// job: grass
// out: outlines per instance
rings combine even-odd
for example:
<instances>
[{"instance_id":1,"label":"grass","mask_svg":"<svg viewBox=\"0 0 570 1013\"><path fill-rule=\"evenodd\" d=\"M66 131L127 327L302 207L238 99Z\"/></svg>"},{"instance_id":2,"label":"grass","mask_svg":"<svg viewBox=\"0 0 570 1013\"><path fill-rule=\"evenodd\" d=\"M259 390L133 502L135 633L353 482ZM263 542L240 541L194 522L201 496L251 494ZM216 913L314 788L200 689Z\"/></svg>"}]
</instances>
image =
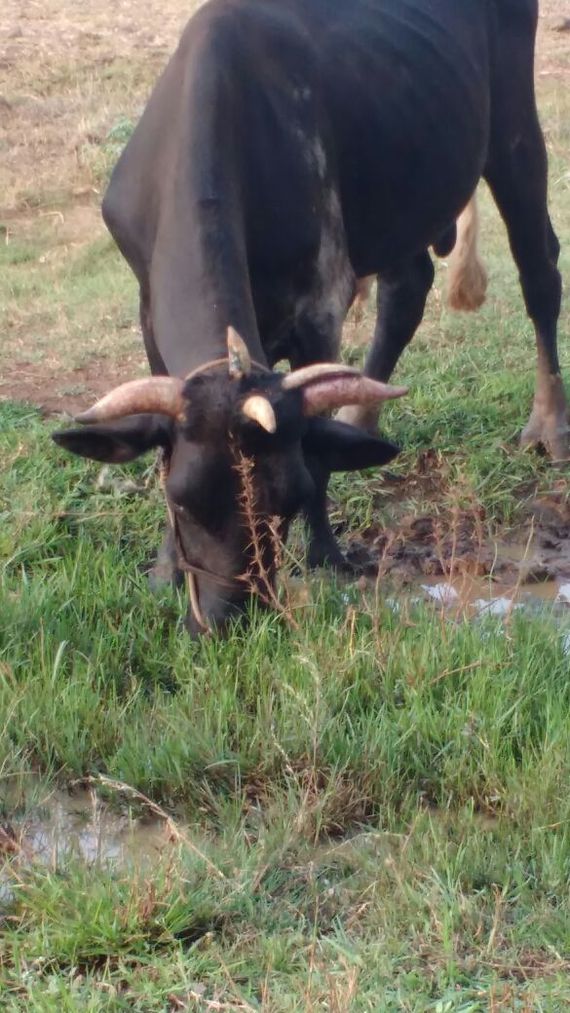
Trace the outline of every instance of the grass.
<instances>
[{"instance_id":1,"label":"grass","mask_svg":"<svg viewBox=\"0 0 570 1013\"><path fill-rule=\"evenodd\" d=\"M316 580L295 608L295 629L277 615L253 615L249 633L236 628L227 641L192 644L179 628L184 603L174 591L152 597L142 571L158 540L164 510L149 461L116 471L117 482L99 484L97 467L61 455L48 438L51 427L33 407L49 389L53 405L87 397L111 376L125 378L143 367L134 281L102 229L94 202L189 8L175 0L164 2L163 36L152 42L157 17L119 5L133 32L110 23L108 3L91 3L88 19L61 0L50 0L45 45L37 61L20 59L2 86L10 106L0 256L0 311L4 324L0 371L7 379L0 413L0 844L8 853L0 881L0 1006L9 1011L139 1010L396 1011L562 1010L570 998L570 807L570 704L564 639L546 614L472 623L407 603L394 613L389 585L374 590ZM395 487L378 475L339 477L333 486L333 520L352 530L398 525L427 511L446 525L456 508L478 515L497 538L524 526L529 499L566 478L515 444L531 405L534 345L501 225L484 191L482 251L492 280L487 305L476 317L454 317L443 308L444 266L440 266L424 323L397 371L412 393L385 412L385 432L405 449L392 470L405 480ZM11 843L11 831L37 817L45 794L87 778L111 812L149 814L141 793L171 819L161 850L143 864L86 864L67 852L40 863ZM569 276L568 97L563 79L540 78L540 104L550 150L552 216L562 242L562 272ZM570 377L568 303L561 317L562 370ZM359 362L363 351L349 322L345 355ZM368 307L357 338L371 331L372 307Z\"/></svg>"},{"instance_id":2,"label":"grass","mask_svg":"<svg viewBox=\"0 0 570 1013\"><path fill-rule=\"evenodd\" d=\"M495 624L446 623L435 613L417 608L397 615L372 594L316 582L293 631L277 616L254 617L250 633L236 629L227 642L191 643L175 626L183 607L174 594L153 599L137 569L156 543L161 512L157 488L137 497L95 490L96 468L55 456L44 424L31 410L8 404L2 408L2 549L4 560L0 590L0 769L6 790L35 771L45 786L103 774L143 792L191 829L146 871L91 869L67 857L53 867L14 861L6 873L11 893L4 906L0 993L5 1010L212 1009L349 1009L480 1010L494 1008L558 1009L568 1000L570 812L566 788L570 759L570 692L560 634L545 621L512 620L505 636ZM142 486L147 476L140 466L127 470ZM100 789L116 805L116 793ZM13 815L5 795L5 819Z\"/></svg>"}]
</instances>

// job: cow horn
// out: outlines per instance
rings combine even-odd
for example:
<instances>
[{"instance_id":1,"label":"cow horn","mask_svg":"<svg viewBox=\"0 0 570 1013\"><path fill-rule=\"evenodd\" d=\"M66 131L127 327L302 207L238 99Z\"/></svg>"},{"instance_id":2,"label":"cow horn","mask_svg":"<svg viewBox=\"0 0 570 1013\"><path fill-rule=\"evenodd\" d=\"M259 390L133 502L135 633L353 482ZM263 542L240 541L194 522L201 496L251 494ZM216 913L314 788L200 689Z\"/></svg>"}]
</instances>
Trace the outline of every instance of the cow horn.
<instances>
[{"instance_id":1,"label":"cow horn","mask_svg":"<svg viewBox=\"0 0 570 1013\"><path fill-rule=\"evenodd\" d=\"M90 408L75 417L81 423L90 423L107 421L135 414L152 413L162 413L176 420L181 420L184 414L183 410L184 404L182 394L184 383L180 378L164 376L154 376L126 382L111 391Z\"/></svg>"},{"instance_id":2,"label":"cow horn","mask_svg":"<svg viewBox=\"0 0 570 1013\"><path fill-rule=\"evenodd\" d=\"M230 377L237 379L249 374L251 371L251 358L246 345L243 339L233 327L229 325L227 333L227 340L229 371Z\"/></svg>"},{"instance_id":3,"label":"cow horn","mask_svg":"<svg viewBox=\"0 0 570 1013\"><path fill-rule=\"evenodd\" d=\"M285 390L290 390L302 387L311 382L325 378L355 375L361 375L359 370L356 368L337 363L316 363L293 371L285 375L281 386Z\"/></svg>"},{"instance_id":4,"label":"cow horn","mask_svg":"<svg viewBox=\"0 0 570 1013\"><path fill-rule=\"evenodd\" d=\"M265 430L270 433L275 433L277 426L274 410L268 399L261 395L254 394L248 397L242 405L242 411L243 415L259 424Z\"/></svg>"},{"instance_id":5,"label":"cow horn","mask_svg":"<svg viewBox=\"0 0 570 1013\"><path fill-rule=\"evenodd\" d=\"M386 400L398 398L408 393L408 388L392 386L364 376L347 375L334 377L318 381L303 388L303 396L304 414L310 416L333 410L348 405L375 406Z\"/></svg>"},{"instance_id":6,"label":"cow horn","mask_svg":"<svg viewBox=\"0 0 570 1013\"><path fill-rule=\"evenodd\" d=\"M348 405L373 406L385 400L397 398L407 394L409 388L392 386L362 375L358 370L341 364L321 363L302 368L287 375L282 382L282 388L288 390L301 388L303 393L304 413L309 416L318 414Z\"/></svg>"}]
</instances>

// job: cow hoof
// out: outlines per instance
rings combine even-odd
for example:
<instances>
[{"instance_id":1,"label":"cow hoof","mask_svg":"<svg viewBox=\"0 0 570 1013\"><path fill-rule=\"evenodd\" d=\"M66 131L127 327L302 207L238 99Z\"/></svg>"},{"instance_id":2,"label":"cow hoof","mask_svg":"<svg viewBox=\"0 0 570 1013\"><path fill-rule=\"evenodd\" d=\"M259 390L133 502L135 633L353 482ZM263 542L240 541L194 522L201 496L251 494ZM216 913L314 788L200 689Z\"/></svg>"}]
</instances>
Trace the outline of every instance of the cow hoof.
<instances>
[{"instance_id":1,"label":"cow hoof","mask_svg":"<svg viewBox=\"0 0 570 1013\"><path fill-rule=\"evenodd\" d=\"M570 430L567 424L538 423L531 416L531 419L521 434L520 444L523 449L538 448L543 448L554 463L570 462Z\"/></svg>"},{"instance_id":2,"label":"cow hoof","mask_svg":"<svg viewBox=\"0 0 570 1013\"><path fill-rule=\"evenodd\" d=\"M531 416L520 437L520 443L523 448L542 447L554 462L566 462L570 460L570 430L565 393L560 374L548 375L541 374L539 377Z\"/></svg>"},{"instance_id":3,"label":"cow hoof","mask_svg":"<svg viewBox=\"0 0 570 1013\"><path fill-rule=\"evenodd\" d=\"M335 542L312 542L307 553L307 565L310 570L321 568L331 569L338 573L354 576L356 570L355 566L342 554Z\"/></svg>"},{"instance_id":4,"label":"cow hoof","mask_svg":"<svg viewBox=\"0 0 570 1013\"><path fill-rule=\"evenodd\" d=\"M534 410L520 437L520 444L522 448L542 448L549 455L553 462L565 462L570 460L570 429L565 412L562 417L542 414Z\"/></svg>"}]
</instances>

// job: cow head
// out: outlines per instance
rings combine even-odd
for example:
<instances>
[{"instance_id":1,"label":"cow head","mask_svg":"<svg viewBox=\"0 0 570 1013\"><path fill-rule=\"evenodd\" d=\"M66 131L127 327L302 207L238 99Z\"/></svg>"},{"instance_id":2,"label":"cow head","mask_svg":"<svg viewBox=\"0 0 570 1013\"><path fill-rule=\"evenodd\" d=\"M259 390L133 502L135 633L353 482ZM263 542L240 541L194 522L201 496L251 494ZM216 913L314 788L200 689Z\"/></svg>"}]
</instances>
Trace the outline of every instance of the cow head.
<instances>
[{"instance_id":1,"label":"cow head","mask_svg":"<svg viewBox=\"0 0 570 1013\"><path fill-rule=\"evenodd\" d=\"M266 589L276 574L279 538L285 539L290 522L312 496L313 480L308 462L317 460L325 470L355 470L385 463L397 454L397 448L358 429L319 415L342 405L376 403L406 393L405 388L396 388L365 378L357 371L338 364L317 364L282 375L251 364L244 342L230 328L227 359L214 361L185 380L163 375L124 383L78 417L81 427L53 433L54 440L68 451L98 461L123 464L155 448L162 448L165 465L165 494L179 562L189 575L191 603L187 622L192 633L219 626L244 609L253 591Z\"/></svg>"}]
</instances>

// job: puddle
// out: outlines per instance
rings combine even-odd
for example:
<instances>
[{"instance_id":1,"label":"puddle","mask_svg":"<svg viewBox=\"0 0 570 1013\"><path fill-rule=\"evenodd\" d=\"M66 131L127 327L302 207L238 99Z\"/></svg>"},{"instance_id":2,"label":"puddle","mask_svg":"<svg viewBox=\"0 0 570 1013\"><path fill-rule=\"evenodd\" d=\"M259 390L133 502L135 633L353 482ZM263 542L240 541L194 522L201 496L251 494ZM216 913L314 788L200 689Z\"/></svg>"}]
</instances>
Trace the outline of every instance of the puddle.
<instances>
[{"instance_id":1,"label":"puddle","mask_svg":"<svg viewBox=\"0 0 570 1013\"><path fill-rule=\"evenodd\" d=\"M459 577L447 580L425 579L419 584L413 585L404 592L386 599L386 603L394 612L399 612L405 602L412 605L423 603L430 604L441 611L450 619L467 619L475 622L491 617L500 623L506 621L515 613L547 619L559 630L564 653L570 656L570 582L550 580L538 583L503 583L486 578L463 574Z\"/></svg>"},{"instance_id":2,"label":"puddle","mask_svg":"<svg viewBox=\"0 0 570 1013\"><path fill-rule=\"evenodd\" d=\"M13 822L14 832L19 833L22 846L37 859L55 866L62 857L80 858L88 863L139 864L155 859L168 842L168 834L164 821L133 818L110 809L88 790L76 791L71 795L64 791L55 790L36 814Z\"/></svg>"},{"instance_id":3,"label":"puddle","mask_svg":"<svg viewBox=\"0 0 570 1013\"><path fill-rule=\"evenodd\" d=\"M488 616L503 622L514 612L549 618L559 627L565 652L570 655L570 497L565 479L561 479L547 492L527 505L525 527L502 539L493 537L482 510L460 511L441 516L427 514L403 517L394 528L371 529L349 548L349 557L364 567L372 586L393 587L386 604L396 612L409 603L427 602L453 617L464 617L474 620Z\"/></svg>"},{"instance_id":4,"label":"puddle","mask_svg":"<svg viewBox=\"0 0 570 1013\"><path fill-rule=\"evenodd\" d=\"M552 580L537 582L514 583L510 581L499 581L467 574L445 580L425 578L416 589L426 601L430 600L444 608L461 610L470 615L490 614L501 617L514 610L525 609L536 612L549 611L570 618L570 582Z\"/></svg>"},{"instance_id":5,"label":"puddle","mask_svg":"<svg viewBox=\"0 0 570 1013\"><path fill-rule=\"evenodd\" d=\"M174 843L166 820L131 815L128 810L112 808L101 800L94 791L79 788L71 793L58 789L47 791L37 779L26 780L26 791L3 787L0 797L2 804L0 815L0 899L6 901L11 896L9 869L2 870L2 859L14 859L19 863L38 862L55 870L65 859L76 859L90 865L140 869L155 863L165 849Z\"/></svg>"}]
</instances>

